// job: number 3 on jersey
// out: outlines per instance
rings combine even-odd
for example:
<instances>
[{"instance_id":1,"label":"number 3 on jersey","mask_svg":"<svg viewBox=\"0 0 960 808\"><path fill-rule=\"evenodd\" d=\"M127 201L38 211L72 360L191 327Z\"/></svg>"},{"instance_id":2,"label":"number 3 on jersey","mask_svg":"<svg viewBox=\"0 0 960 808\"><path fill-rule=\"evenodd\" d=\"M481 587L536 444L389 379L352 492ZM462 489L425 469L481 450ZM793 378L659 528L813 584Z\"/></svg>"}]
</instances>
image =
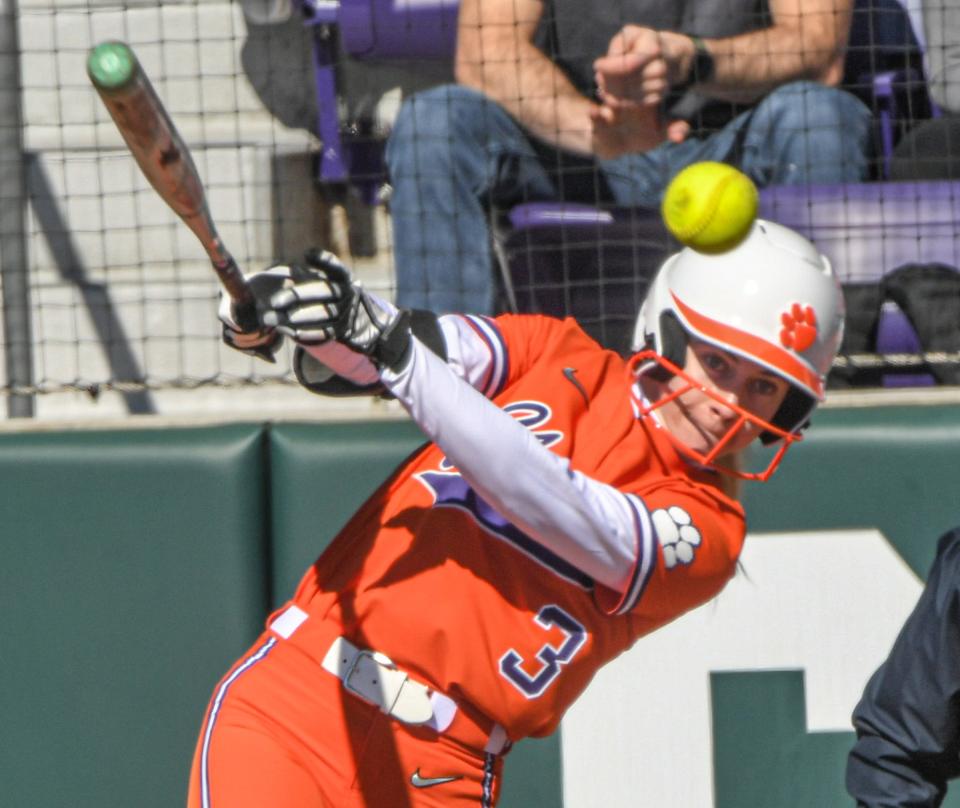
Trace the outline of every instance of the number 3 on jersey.
<instances>
[{"instance_id":1,"label":"number 3 on jersey","mask_svg":"<svg viewBox=\"0 0 960 808\"><path fill-rule=\"evenodd\" d=\"M547 605L542 608L534 618L535 622L546 630L556 626L564 635L564 639L559 648L546 642L535 655L542 665L532 676L523 669L524 658L514 649L508 650L501 658L499 664L500 673L524 695L529 699L537 698L544 692L561 672L562 666L570 662L584 644L587 634L585 628L574 618L556 605Z\"/></svg>"}]
</instances>

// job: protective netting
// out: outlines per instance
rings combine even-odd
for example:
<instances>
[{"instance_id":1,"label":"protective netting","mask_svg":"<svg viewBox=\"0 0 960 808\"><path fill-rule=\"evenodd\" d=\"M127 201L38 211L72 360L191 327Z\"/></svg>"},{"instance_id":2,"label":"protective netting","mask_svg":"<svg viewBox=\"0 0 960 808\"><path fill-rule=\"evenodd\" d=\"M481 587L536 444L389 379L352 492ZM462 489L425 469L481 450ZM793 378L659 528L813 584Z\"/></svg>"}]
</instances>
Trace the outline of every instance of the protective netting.
<instances>
[{"instance_id":1,"label":"protective netting","mask_svg":"<svg viewBox=\"0 0 960 808\"><path fill-rule=\"evenodd\" d=\"M576 316L601 342L623 350L647 283L659 263L677 247L658 218L657 199L679 164L703 157L741 164L761 185L761 214L808 234L830 259L848 291L849 327L831 387L953 384L960 364L960 242L960 150L957 10L950 0L819 0L791 9L730 0L648 3L613 0L609 3L422 0L263 0L52 4L25 0L4 5L0 21L0 279L3 293L2 382L12 416L146 412L222 407L218 392L257 391L256 408L284 407L295 385L285 352L274 366L234 353L220 344L216 279L198 241L157 196L135 165L86 76L88 49L111 38L131 45L194 156L220 236L243 269L250 272L318 245L338 252L366 284L405 305L495 313L512 310ZM595 111L623 88L595 73L595 58L619 52L611 39L629 24L654 32L672 86L652 111L626 111L614 124ZM686 142L712 145L662 159L648 151L667 131L650 129L652 121L687 120ZM679 33L711 54L669 60Z\"/></svg>"}]
</instances>

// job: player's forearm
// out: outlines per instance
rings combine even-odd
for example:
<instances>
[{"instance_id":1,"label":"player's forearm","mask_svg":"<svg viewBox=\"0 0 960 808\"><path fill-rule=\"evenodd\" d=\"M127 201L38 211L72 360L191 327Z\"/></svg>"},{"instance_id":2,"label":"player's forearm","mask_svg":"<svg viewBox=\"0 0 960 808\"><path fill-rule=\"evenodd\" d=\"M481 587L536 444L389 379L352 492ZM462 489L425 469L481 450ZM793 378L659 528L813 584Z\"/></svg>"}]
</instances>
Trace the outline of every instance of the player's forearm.
<instances>
[{"instance_id":1,"label":"player's forearm","mask_svg":"<svg viewBox=\"0 0 960 808\"><path fill-rule=\"evenodd\" d=\"M703 93L712 97L733 101L752 101L784 83L805 79L833 85L838 83L842 75L843 49L849 28L849 14L823 11L787 17L769 28L729 38L704 40L714 60L714 78L701 86Z\"/></svg>"},{"instance_id":2,"label":"player's forearm","mask_svg":"<svg viewBox=\"0 0 960 808\"><path fill-rule=\"evenodd\" d=\"M415 340L412 359L400 372L383 371L382 380L479 495L525 533L601 583L621 592L627 586L639 553L651 553L652 535L637 536L635 517L625 496L615 489L570 470L568 461L545 449L531 432L461 381L448 366Z\"/></svg>"},{"instance_id":3,"label":"player's forearm","mask_svg":"<svg viewBox=\"0 0 960 808\"><path fill-rule=\"evenodd\" d=\"M369 358L350 349L342 344L332 341L316 345L303 346L305 351L311 355L334 375L359 387L365 387L376 383L379 379L378 371Z\"/></svg>"}]
</instances>

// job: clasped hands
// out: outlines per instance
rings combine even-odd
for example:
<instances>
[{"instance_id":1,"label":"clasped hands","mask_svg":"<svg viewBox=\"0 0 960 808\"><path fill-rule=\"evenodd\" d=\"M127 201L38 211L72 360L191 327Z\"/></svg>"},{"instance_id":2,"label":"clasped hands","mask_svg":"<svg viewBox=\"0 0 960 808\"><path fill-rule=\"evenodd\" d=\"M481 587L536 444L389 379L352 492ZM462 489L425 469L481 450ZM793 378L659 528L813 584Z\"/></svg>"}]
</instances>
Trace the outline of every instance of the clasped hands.
<instances>
[{"instance_id":1,"label":"clasped hands","mask_svg":"<svg viewBox=\"0 0 960 808\"><path fill-rule=\"evenodd\" d=\"M685 120L663 120L663 103L671 88L686 81L692 68L694 53L693 43L686 35L627 24L611 41L606 54L594 61L595 80L598 88L598 102L590 112L595 152L603 160L629 153L646 151L659 145L665 140L678 143L686 139L691 127Z\"/></svg>"}]
</instances>

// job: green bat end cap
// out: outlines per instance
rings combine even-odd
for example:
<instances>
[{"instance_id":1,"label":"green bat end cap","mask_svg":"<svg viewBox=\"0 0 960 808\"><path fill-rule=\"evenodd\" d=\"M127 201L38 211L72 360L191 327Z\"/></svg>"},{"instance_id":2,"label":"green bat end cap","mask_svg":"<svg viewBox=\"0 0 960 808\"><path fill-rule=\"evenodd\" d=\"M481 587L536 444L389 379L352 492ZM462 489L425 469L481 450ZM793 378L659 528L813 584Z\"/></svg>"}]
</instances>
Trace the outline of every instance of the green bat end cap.
<instances>
[{"instance_id":1,"label":"green bat end cap","mask_svg":"<svg viewBox=\"0 0 960 808\"><path fill-rule=\"evenodd\" d=\"M87 64L88 74L95 85L102 89L116 89L127 83L135 74L136 59L131 49L126 45L120 42L105 42L93 48L90 53Z\"/></svg>"}]
</instances>

